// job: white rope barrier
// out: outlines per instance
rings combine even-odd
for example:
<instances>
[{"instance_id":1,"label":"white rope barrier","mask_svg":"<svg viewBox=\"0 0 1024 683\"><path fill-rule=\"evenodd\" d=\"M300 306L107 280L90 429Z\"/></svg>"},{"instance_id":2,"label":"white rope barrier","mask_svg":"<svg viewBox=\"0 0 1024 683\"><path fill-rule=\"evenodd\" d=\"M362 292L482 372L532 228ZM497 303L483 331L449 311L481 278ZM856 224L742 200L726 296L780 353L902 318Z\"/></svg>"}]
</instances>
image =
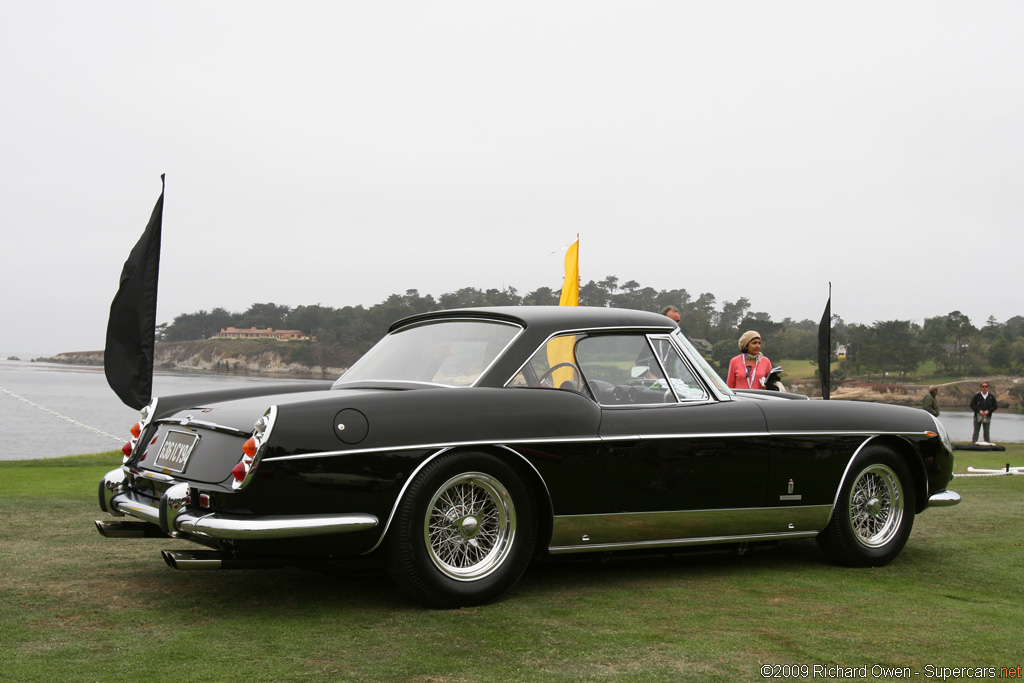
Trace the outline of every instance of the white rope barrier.
<instances>
[{"instance_id":1,"label":"white rope barrier","mask_svg":"<svg viewBox=\"0 0 1024 683\"><path fill-rule=\"evenodd\" d=\"M56 417L66 421L74 425L95 433L109 438L123 444L126 440L125 438L116 436L87 425L35 403L0 386L0 391L18 400L41 410Z\"/></svg>"},{"instance_id":2,"label":"white rope barrier","mask_svg":"<svg viewBox=\"0 0 1024 683\"><path fill-rule=\"evenodd\" d=\"M1002 469L988 469L968 467L968 473L959 473L955 474L955 478L964 477L1002 476L1024 475L1024 467L1017 466L1012 467L1008 466Z\"/></svg>"}]
</instances>

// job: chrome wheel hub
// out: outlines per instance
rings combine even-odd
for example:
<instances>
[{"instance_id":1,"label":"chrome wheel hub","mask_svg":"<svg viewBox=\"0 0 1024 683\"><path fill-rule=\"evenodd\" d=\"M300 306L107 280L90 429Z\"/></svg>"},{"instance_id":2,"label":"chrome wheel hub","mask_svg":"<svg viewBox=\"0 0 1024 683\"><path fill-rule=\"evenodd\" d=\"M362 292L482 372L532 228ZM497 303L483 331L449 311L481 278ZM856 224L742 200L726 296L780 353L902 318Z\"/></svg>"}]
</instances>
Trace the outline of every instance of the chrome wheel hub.
<instances>
[{"instance_id":1,"label":"chrome wheel hub","mask_svg":"<svg viewBox=\"0 0 1024 683\"><path fill-rule=\"evenodd\" d=\"M896 473L886 465L876 464L865 469L857 477L851 489L849 512L850 523L857 540L863 545L873 548L880 547L892 540L901 527L903 517L904 503L902 485Z\"/></svg>"}]
</instances>

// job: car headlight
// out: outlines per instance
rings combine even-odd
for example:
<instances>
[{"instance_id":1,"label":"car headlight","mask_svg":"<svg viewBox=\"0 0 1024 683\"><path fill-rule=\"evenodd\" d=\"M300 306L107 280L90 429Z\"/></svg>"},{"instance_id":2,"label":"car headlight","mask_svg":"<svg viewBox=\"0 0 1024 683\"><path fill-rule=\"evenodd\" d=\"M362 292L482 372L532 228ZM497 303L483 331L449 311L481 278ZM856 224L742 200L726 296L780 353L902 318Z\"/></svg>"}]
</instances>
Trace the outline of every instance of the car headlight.
<instances>
[{"instance_id":1,"label":"car headlight","mask_svg":"<svg viewBox=\"0 0 1024 683\"><path fill-rule=\"evenodd\" d=\"M945 447L952 455L954 448L953 444L947 430L941 421L937 417L933 415L932 418L936 426L936 431Z\"/></svg>"}]
</instances>

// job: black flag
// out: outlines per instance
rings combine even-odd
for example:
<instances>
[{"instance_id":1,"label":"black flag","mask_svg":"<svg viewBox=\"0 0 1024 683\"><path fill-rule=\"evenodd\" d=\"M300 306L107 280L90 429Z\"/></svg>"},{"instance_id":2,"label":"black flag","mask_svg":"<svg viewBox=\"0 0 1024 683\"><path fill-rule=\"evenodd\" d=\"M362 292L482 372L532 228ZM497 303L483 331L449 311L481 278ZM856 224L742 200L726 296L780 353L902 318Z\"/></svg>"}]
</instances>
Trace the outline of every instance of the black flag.
<instances>
[{"instance_id":1,"label":"black flag","mask_svg":"<svg viewBox=\"0 0 1024 683\"><path fill-rule=\"evenodd\" d=\"M104 356L104 370L109 385L126 406L139 409L148 404L152 396L152 389L158 280L164 195L164 175L161 175L162 189L146 229L126 260L121 273L119 287L110 307Z\"/></svg>"},{"instance_id":2,"label":"black flag","mask_svg":"<svg viewBox=\"0 0 1024 683\"><path fill-rule=\"evenodd\" d=\"M831 284L829 284L829 296L818 329L818 353L817 357L822 394L822 398L827 401L830 397L830 363L831 347L830 338L831 316L830 308L831 298Z\"/></svg>"}]
</instances>

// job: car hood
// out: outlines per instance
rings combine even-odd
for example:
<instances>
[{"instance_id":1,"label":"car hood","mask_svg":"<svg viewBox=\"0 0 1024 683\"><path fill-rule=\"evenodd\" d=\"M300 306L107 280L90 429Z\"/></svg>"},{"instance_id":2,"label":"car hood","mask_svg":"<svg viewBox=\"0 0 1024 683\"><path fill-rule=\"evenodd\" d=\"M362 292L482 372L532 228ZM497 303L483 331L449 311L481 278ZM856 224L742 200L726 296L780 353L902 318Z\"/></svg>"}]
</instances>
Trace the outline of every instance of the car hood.
<instances>
[{"instance_id":1,"label":"car hood","mask_svg":"<svg viewBox=\"0 0 1024 683\"><path fill-rule=\"evenodd\" d=\"M917 434L936 431L936 425L931 415L920 409L894 405L842 400L823 400L801 401L774 400L756 402L764 414L769 431L776 433L824 432Z\"/></svg>"}]
</instances>

